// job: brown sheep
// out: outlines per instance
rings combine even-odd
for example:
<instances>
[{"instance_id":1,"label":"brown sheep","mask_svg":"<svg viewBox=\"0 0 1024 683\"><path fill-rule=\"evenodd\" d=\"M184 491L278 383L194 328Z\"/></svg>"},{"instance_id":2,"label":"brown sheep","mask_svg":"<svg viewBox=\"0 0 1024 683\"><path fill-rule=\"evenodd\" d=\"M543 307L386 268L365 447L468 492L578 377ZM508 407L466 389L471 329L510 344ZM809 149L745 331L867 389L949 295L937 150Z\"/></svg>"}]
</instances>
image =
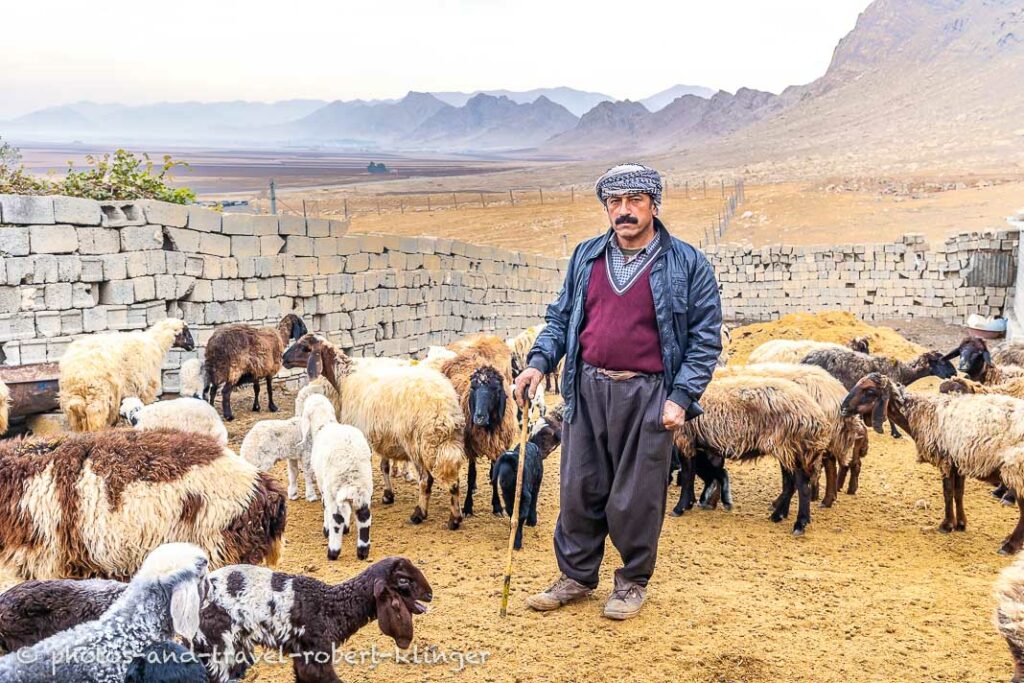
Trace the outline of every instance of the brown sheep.
<instances>
[{"instance_id":1,"label":"brown sheep","mask_svg":"<svg viewBox=\"0 0 1024 683\"><path fill-rule=\"evenodd\" d=\"M513 352L501 338L491 334L479 333L451 343L446 347L451 351L460 354L471 353L480 355L488 361L491 365L500 370L507 383L511 383L513 379L512 374L512 362Z\"/></svg>"},{"instance_id":2,"label":"brown sheep","mask_svg":"<svg viewBox=\"0 0 1024 683\"><path fill-rule=\"evenodd\" d=\"M207 436L173 430L116 430L69 434L51 438L20 439L0 442L0 513L6 521L0 528L0 560L24 579L97 577L127 580L139 569L147 553L162 543L174 541L195 543L207 552L213 566L232 563L277 563L286 519L284 492L277 482Z\"/></svg>"},{"instance_id":3,"label":"brown sheep","mask_svg":"<svg viewBox=\"0 0 1024 683\"><path fill-rule=\"evenodd\" d=\"M232 324L217 328L207 343L204 364L210 404L214 405L217 389L222 386L222 411L226 421L234 420L230 403L231 391L237 384L252 381L254 389L253 412L259 412L259 381L265 378L268 397L268 410L275 413L278 409L273 400L272 379L281 369L283 353L290 340L295 340L306 334L307 328L298 316L290 313L283 317L276 328L258 328L245 324Z\"/></svg>"},{"instance_id":4,"label":"brown sheep","mask_svg":"<svg viewBox=\"0 0 1024 683\"><path fill-rule=\"evenodd\" d=\"M968 337L963 340L958 348L960 361L959 370L965 373L970 380L986 385L1002 384L1008 380L1024 375L1024 369L1011 365L998 366L994 363L983 338Z\"/></svg>"}]
</instances>

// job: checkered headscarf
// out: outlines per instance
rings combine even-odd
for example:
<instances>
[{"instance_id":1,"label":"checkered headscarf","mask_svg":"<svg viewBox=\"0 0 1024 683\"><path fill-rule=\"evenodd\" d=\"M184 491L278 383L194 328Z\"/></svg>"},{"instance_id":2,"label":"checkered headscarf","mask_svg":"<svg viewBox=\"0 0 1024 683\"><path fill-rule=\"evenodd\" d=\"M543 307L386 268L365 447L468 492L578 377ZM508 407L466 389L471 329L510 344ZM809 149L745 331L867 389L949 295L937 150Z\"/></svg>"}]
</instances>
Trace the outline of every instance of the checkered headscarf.
<instances>
[{"instance_id":1,"label":"checkered headscarf","mask_svg":"<svg viewBox=\"0 0 1024 683\"><path fill-rule=\"evenodd\" d=\"M637 163L628 163L615 166L604 173L598 180L595 187L596 195L601 202L606 205L608 197L639 193L650 194L656 207L660 209L662 198L662 182L659 174L656 170Z\"/></svg>"}]
</instances>

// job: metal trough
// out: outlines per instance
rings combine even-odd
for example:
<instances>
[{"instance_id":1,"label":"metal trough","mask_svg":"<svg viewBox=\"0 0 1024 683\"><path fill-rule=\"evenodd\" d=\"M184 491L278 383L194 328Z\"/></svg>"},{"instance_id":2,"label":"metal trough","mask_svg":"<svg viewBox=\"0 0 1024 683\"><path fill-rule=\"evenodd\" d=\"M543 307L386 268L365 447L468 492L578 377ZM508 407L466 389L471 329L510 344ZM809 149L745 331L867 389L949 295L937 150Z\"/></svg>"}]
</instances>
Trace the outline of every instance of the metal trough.
<instances>
[{"instance_id":1,"label":"metal trough","mask_svg":"<svg viewBox=\"0 0 1024 683\"><path fill-rule=\"evenodd\" d=\"M7 385L10 393L10 418L20 418L39 413L49 412L59 408L59 364L54 362L7 367L0 366L0 381Z\"/></svg>"}]
</instances>

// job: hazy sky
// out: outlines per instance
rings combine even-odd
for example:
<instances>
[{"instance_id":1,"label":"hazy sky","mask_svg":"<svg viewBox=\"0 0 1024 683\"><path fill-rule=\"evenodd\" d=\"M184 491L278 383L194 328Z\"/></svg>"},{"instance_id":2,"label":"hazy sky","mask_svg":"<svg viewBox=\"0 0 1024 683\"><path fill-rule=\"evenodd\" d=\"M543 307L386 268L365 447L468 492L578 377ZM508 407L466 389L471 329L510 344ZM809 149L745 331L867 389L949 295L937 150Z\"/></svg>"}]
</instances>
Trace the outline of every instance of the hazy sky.
<instances>
[{"instance_id":1,"label":"hazy sky","mask_svg":"<svg viewBox=\"0 0 1024 683\"><path fill-rule=\"evenodd\" d=\"M138 104L170 100L249 100L393 98L412 90L528 89L561 85L637 100L680 82L733 91L742 85L777 92L786 86L808 82L824 73L836 42L851 29L869 0L755 0L611 2L600 0L378 0L371 2L296 0L178 0L174 2L38 0L34 2L4 2L0 79L0 120L46 106L84 100Z\"/></svg>"}]
</instances>

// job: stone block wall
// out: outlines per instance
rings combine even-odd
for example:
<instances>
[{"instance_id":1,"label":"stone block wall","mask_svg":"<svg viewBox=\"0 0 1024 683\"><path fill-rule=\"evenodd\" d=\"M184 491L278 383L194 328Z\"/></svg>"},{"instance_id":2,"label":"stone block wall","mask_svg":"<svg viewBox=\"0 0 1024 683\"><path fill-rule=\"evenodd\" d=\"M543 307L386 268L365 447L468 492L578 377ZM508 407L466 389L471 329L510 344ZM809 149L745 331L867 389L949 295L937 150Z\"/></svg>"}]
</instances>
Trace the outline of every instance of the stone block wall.
<instances>
[{"instance_id":1,"label":"stone block wall","mask_svg":"<svg viewBox=\"0 0 1024 683\"><path fill-rule=\"evenodd\" d=\"M56 361L74 338L84 334L142 329L167 315L184 317L201 348L217 325L238 322L272 326L287 312L300 314L311 331L324 332L353 355L421 355L429 344L443 344L472 332L492 331L505 336L539 322L562 283L565 261L485 247L447 239L348 234L346 221L218 213L210 210L151 201L107 202L68 198L0 195L0 360L9 365ZM165 368L165 390L176 391L178 365L193 354L172 350Z\"/></svg>"},{"instance_id":2,"label":"stone block wall","mask_svg":"<svg viewBox=\"0 0 1024 683\"><path fill-rule=\"evenodd\" d=\"M1002 315L1013 301L1018 249L1018 233L1015 229L955 234L933 249L921 235L908 234L895 243L799 247L783 245L755 248L729 243L705 249L720 281L725 319L770 320L788 313L834 309L845 310L865 319L928 317L961 324L973 313L989 316Z\"/></svg>"}]
</instances>

